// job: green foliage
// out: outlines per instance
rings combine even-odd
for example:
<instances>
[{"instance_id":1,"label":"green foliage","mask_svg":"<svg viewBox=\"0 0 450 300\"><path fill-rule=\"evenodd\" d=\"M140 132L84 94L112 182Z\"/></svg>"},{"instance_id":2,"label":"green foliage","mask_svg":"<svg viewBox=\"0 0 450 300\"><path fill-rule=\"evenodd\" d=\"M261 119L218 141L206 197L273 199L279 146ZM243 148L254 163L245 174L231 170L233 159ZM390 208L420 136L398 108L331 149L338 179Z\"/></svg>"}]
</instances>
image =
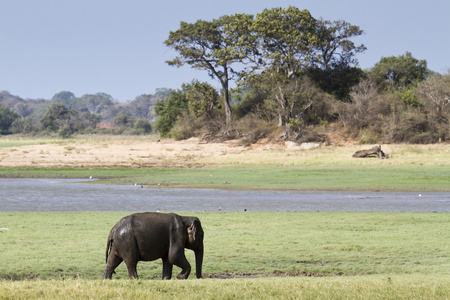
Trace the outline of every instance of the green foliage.
<instances>
[{"instance_id":1,"label":"green foliage","mask_svg":"<svg viewBox=\"0 0 450 300\"><path fill-rule=\"evenodd\" d=\"M182 113L188 110L188 105L186 97L186 92L181 90L176 91L172 91L169 97L164 101L157 101L155 105L155 112L158 116L158 119L155 124L155 129L160 132L161 137L170 137L170 132L178 118Z\"/></svg>"},{"instance_id":2,"label":"green foliage","mask_svg":"<svg viewBox=\"0 0 450 300\"><path fill-rule=\"evenodd\" d=\"M344 20L330 21L321 19L316 22L315 34L317 37L317 41L314 46L316 54L313 57L313 64L320 67L322 70L327 71L330 66L344 66L344 68L351 68L351 65L357 65L357 61L354 56L358 53L364 52L367 48L362 44L357 46L349 39L355 37L362 35L365 32L358 27L360 26L352 25Z\"/></svg>"},{"instance_id":3,"label":"green foliage","mask_svg":"<svg viewBox=\"0 0 450 300\"><path fill-rule=\"evenodd\" d=\"M218 92L209 84L205 82L201 82L194 80L191 84L183 86L183 89L186 90L186 99L188 103L189 111L197 118L205 114L208 118L212 118L214 110L216 107L218 102L219 96Z\"/></svg>"},{"instance_id":4,"label":"green foliage","mask_svg":"<svg viewBox=\"0 0 450 300\"><path fill-rule=\"evenodd\" d=\"M128 128L133 127L135 123L135 119L132 117L128 115L123 113L118 113L114 119L114 125L118 127Z\"/></svg>"},{"instance_id":5,"label":"green foliage","mask_svg":"<svg viewBox=\"0 0 450 300\"><path fill-rule=\"evenodd\" d=\"M83 119L86 120L86 121L90 127L95 128L100 122L102 117L100 114L96 114L86 113L82 115Z\"/></svg>"},{"instance_id":6,"label":"green foliage","mask_svg":"<svg viewBox=\"0 0 450 300\"><path fill-rule=\"evenodd\" d=\"M406 52L406 54L398 56L384 57L372 68L370 70L368 74L369 78L376 82L381 89L392 91L410 87L426 79L428 74L427 64L426 60L419 60L413 57L410 52Z\"/></svg>"},{"instance_id":7,"label":"green foliage","mask_svg":"<svg viewBox=\"0 0 450 300\"><path fill-rule=\"evenodd\" d=\"M0 105L0 134L10 134L11 132L11 126L15 120L19 118L18 114L6 107L2 105Z\"/></svg>"},{"instance_id":8,"label":"green foliage","mask_svg":"<svg viewBox=\"0 0 450 300\"><path fill-rule=\"evenodd\" d=\"M357 85L365 77L365 73L360 68L351 66L346 63L340 64L332 64L327 66L326 70L316 67L311 67L307 69L307 76L322 90L327 93L333 95L337 99L346 102L350 102L350 96L351 88Z\"/></svg>"},{"instance_id":9,"label":"green foliage","mask_svg":"<svg viewBox=\"0 0 450 300\"><path fill-rule=\"evenodd\" d=\"M396 94L398 94L400 97L403 104L408 107L412 107L416 108L419 107L423 107L423 103L422 102L418 100L418 96L414 92L412 89L402 89L404 90L397 91Z\"/></svg>"},{"instance_id":10,"label":"green foliage","mask_svg":"<svg viewBox=\"0 0 450 300\"><path fill-rule=\"evenodd\" d=\"M75 94L69 91L61 91L53 96L51 100L53 104L60 104L70 109L78 109L80 106L76 97Z\"/></svg>"},{"instance_id":11,"label":"green foliage","mask_svg":"<svg viewBox=\"0 0 450 300\"><path fill-rule=\"evenodd\" d=\"M73 133L72 129L68 126L66 125L64 125L60 127L58 131L58 136L61 138L67 138L71 137L72 133Z\"/></svg>"},{"instance_id":12,"label":"green foliage","mask_svg":"<svg viewBox=\"0 0 450 300\"><path fill-rule=\"evenodd\" d=\"M145 119L139 119L135 122L134 127L134 132L138 134L147 134L151 133L152 129L152 127L149 121Z\"/></svg>"},{"instance_id":13,"label":"green foliage","mask_svg":"<svg viewBox=\"0 0 450 300\"><path fill-rule=\"evenodd\" d=\"M61 104L52 104L49 108L40 121L42 130L57 131L63 124L69 126L71 118L77 115L76 111L70 110Z\"/></svg>"},{"instance_id":14,"label":"green foliage","mask_svg":"<svg viewBox=\"0 0 450 300\"><path fill-rule=\"evenodd\" d=\"M29 116L22 119L16 119L11 125L11 129L12 133L20 133L27 134L32 133L38 131L38 123L35 117L33 116Z\"/></svg>"},{"instance_id":15,"label":"green foliage","mask_svg":"<svg viewBox=\"0 0 450 300\"><path fill-rule=\"evenodd\" d=\"M170 132L170 136L177 140L177 141L182 140L188 139L196 135L197 131L198 130L199 130L201 126L199 126L198 121L201 119L195 118L191 115L186 113L184 113L177 118L177 120L174 125L171 129Z\"/></svg>"},{"instance_id":16,"label":"green foliage","mask_svg":"<svg viewBox=\"0 0 450 300\"><path fill-rule=\"evenodd\" d=\"M262 12L256 15L252 28L258 37L257 49L249 53L260 53L260 59L264 59L263 64L266 68L275 69L290 78L304 67L308 65L312 52L312 46L318 42L317 36L314 33L316 22L308 10L302 10L291 6L286 9L280 7L271 9L266 9Z\"/></svg>"}]
</instances>

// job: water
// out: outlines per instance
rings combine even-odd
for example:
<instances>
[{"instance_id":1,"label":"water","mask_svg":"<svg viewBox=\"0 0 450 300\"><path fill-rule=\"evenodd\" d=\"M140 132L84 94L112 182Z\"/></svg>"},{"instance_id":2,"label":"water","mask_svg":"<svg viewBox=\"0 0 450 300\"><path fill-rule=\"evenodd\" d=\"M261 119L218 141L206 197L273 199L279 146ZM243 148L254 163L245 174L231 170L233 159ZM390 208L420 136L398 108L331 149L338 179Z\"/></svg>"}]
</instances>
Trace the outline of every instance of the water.
<instances>
[{"instance_id":1,"label":"water","mask_svg":"<svg viewBox=\"0 0 450 300\"><path fill-rule=\"evenodd\" d=\"M355 211L428 212L450 212L450 193L440 192L427 193L409 192L379 192L305 191L237 191L206 189L161 189L143 188L139 186L86 184L83 180L65 179L0 179L0 211L126 211L130 212L145 211L244 211Z\"/></svg>"}]
</instances>

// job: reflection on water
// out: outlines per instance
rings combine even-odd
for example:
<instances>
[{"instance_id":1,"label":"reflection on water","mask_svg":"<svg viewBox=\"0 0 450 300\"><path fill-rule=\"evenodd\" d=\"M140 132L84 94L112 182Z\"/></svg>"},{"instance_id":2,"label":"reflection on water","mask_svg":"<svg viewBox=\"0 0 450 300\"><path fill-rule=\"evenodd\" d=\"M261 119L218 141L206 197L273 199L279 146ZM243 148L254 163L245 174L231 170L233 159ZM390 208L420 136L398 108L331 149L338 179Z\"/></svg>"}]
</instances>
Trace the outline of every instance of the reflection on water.
<instances>
[{"instance_id":1,"label":"reflection on water","mask_svg":"<svg viewBox=\"0 0 450 300\"><path fill-rule=\"evenodd\" d=\"M138 186L85 184L82 180L46 179L0 179L0 211L153 211L237 211L384 211L429 211L446 212L450 211L450 193L439 192L431 193L401 192L358 192L322 191L236 191L209 189L160 189L142 188Z\"/></svg>"}]
</instances>

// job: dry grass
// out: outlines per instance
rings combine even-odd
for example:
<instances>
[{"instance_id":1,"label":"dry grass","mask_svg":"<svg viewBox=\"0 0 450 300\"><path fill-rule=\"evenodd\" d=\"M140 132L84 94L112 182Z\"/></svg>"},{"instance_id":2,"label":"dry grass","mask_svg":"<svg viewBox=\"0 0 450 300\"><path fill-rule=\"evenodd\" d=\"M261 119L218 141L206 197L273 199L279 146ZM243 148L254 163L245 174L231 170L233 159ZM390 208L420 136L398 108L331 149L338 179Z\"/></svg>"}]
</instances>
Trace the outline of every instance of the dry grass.
<instances>
[{"instance_id":1,"label":"dry grass","mask_svg":"<svg viewBox=\"0 0 450 300\"><path fill-rule=\"evenodd\" d=\"M193 138L185 141L163 140L158 140L153 137L121 138L106 136L99 137L85 137L69 140L59 140L37 141L33 144L33 140L9 140L4 137L0 138L0 167L34 166L39 167L101 167L110 166L133 167L166 167L221 166L241 164L254 165L327 165L337 166L348 165L431 165L441 166L450 164L450 148L448 144L418 145L397 144L393 145L382 145L383 151L394 156L390 159L358 159L352 158L352 154L358 150L370 148L372 145L359 145L352 143L347 143L340 146L330 145L303 151L299 145L288 143L256 143L249 147L240 146L237 141L229 141L221 143L202 143L199 139Z\"/></svg>"}]
</instances>

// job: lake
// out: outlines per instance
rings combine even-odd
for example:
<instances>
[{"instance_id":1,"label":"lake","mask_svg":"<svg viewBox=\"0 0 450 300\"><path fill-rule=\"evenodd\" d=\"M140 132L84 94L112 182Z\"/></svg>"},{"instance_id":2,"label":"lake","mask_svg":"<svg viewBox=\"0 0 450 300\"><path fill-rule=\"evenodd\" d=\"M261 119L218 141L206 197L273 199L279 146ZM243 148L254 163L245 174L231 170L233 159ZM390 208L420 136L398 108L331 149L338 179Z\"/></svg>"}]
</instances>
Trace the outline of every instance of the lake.
<instances>
[{"instance_id":1,"label":"lake","mask_svg":"<svg viewBox=\"0 0 450 300\"><path fill-rule=\"evenodd\" d=\"M0 211L121 211L134 212L147 211L176 212L199 211L349 211L421 212L450 212L450 192L407 192L355 191L275 191L267 190L245 191L236 191L213 189L180 189L148 188L131 185L103 185L87 183L91 180L71 179L0 179Z\"/></svg>"}]
</instances>

